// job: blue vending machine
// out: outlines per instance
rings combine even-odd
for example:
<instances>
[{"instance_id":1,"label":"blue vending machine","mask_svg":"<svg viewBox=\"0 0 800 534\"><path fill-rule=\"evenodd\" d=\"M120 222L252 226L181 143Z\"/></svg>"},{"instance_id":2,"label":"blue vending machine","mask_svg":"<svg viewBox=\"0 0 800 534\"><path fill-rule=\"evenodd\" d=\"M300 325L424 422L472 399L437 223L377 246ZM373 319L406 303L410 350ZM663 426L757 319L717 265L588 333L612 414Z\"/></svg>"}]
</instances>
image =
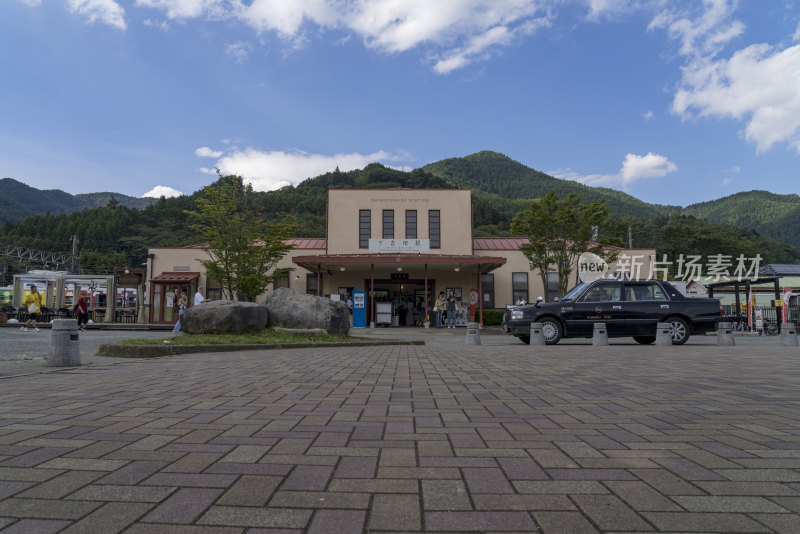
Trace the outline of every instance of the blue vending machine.
<instances>
[{"instance_id":1,"label":"blue vending machine","mask_svg":"<svg viewBox=\"0 0 800 534\"><path fill-rule=\"evenodd\" d=\"M352 295L353 303L353 328L367 328L367 322L366 291L355 290Z\"/></svg>"}]
</instances>

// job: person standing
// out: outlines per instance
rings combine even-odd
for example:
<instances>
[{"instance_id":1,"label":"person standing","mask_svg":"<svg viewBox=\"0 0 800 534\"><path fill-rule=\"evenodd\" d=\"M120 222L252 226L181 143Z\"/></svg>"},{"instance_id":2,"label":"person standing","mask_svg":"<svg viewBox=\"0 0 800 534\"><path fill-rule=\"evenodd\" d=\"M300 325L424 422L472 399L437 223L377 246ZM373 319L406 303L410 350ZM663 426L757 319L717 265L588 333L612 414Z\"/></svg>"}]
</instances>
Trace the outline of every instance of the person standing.
<instances>
[{"instance_id":1,"label":"person standing","mask_svg":"<svg viewBox=\"0 0 800 534\"><path fill-rule=\"evenodd\" d=\"M203 289L204 288L198 288L195 294L194 299L194 305L196 306L202 304L205 300L205 299L202 293Z\"/></svg>"},{"instance_id":2,"label":"person standing","mask_svg":"<svg viewBox=\"0 0 800 534\"><path fill-rule=\"evenodd\" d=\"M435 321L436 328L443 328L442 319L442 314L444 309L445 297L445 293L441 290L437 297L434 305Z\"/></svg>"},{"instance_id":3,"label":"person standing","mask_svg":"<svg viewBox=\"0 0 800 534\"><path fill-rule=\"evenodd\" d=\"M181 317L185 312L187 308L188 302L187 293L183 291L178 301L178 319L174 327L173 332L175 334L179 333L181 329Z\"/></svg>"},{"instance_id":4,"label":"person standing","mask_svg":"<svg viewBox=\"0 0 800 534\"><path fill-rule=\"evenodd\" d=\"M458 306L456 298L454 295L454 291L450 289L446 302L447 318L447 322L448 328L455 328L456 311L458 310Z\"/></svg>"},{"instance_id":5,"label":"person standing","mask_svg":"<svg viewBox=\"0 0 800 534\"><path fill-rule=\"evenodd\" d=\"M28 310L29 316L25 323L20 330L27 331L29 326L32 326L35 331L40 331L37 325L38 314L40 313L42 304L42 294L38 292L37 287L32 284L30 293L24 299L23 303Z\"/></svg>"},{"instance_id":6,"label":"person standing","mask_svg":"<svg viewBox=\"0 0 800 534\"><path fill-rule=\"evenodd\" d=\"M74 307L75 312L77 317L77 322L79 330L86 330L85 326L88 322L88 304L85 298L82 295L78 300Z\"/></svg>"}]
</instances>

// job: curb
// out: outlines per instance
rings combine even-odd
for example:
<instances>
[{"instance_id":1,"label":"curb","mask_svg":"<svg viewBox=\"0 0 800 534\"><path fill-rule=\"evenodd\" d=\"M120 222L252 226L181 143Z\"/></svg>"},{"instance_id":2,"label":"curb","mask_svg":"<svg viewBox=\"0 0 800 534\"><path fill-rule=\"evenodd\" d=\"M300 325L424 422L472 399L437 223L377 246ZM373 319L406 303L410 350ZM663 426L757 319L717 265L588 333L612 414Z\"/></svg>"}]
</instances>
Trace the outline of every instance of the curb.
<instances>
[{"instance_id":1,"label":"curb","mask_svg":"<svg viewBox=\"0 0 800 534\"><path fill-rule=\"evenodd\" d=\"M284 343L262 344L235 344L203 345L128 345L104 344L100 346L96 355L99 356L125 358L155 358L167 356L197 353L267 350L310 348L352 347L403 345L425 345L424 341L408 340L410 341L384 341L325 343Z\"/></svg>"}]
</instances>

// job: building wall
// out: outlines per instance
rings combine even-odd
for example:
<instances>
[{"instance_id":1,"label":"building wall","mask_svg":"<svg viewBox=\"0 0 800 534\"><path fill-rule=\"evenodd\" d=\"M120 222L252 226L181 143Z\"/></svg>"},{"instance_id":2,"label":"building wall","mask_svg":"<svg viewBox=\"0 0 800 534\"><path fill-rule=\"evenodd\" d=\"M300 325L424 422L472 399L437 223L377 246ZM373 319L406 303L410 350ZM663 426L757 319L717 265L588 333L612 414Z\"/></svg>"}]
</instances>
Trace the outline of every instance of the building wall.
<instances>
[{"instance_id":1,"label":"building wall","mask_svg":"<svg viewBox=\"0 0 800 534\"><path fill-rule=\"evenodd\" d=\"M371 213L371 238L382 239L383 210L394 210L394 239L406 239L406 210L417 210L417 239L429 239L429 210L440 210L441 248L431 250L432 254L449 254L467 255L472 254L472 215L471 190L341 190L331 189L328 195L328 254L355 254L368 252L367 248L359 248L359 211L369 209Z\"/></svg>"}]
</instances>

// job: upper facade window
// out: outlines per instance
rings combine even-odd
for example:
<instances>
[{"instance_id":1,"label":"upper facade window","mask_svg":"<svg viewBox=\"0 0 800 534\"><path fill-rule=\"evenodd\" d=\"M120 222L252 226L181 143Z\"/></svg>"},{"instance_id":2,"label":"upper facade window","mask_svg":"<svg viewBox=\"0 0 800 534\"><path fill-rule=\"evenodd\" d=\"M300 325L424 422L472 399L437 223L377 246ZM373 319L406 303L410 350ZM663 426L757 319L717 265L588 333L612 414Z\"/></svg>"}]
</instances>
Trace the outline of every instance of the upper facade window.
<instances>
[{"instance_id":1,"label":"upper facade window","mask_svg":"<svg viewBox=\"0 0 800 534\"><path fill-rule=\"evenodd\" d=\"M394 210L383 210L383 231L382 235L384 239L394 239Z\"/></svg>"},{"instance_id":2,"label":"upper facade window","mask_svg":"<svg viewBox=\"0 0 800 534\"><path fill-rule=\"evenodd\" d=\"M369 248L369 240L371 236L371 210L359 210L359 248Z\"/></svg>"},{"instance_id":3,"label":"upper facade window","mask_svg":"<svg viewBox=\"0 0 800 534\"><path fill-rule=\"evenodd\" d=\"M406 216L405 220L406 226L406 239L417 239L417 210L406 210Z\"/></svg>"},{"instance_id":4,"label":"upper facade window","mask_svg":"<svg viewBox=\"0 0 800 534\"><path fill-rule=\"evenodd\" d=\"M440 210L429 210L429 227L430 249L441 248L441 231Z\"/></svg>"}]
</instances>

